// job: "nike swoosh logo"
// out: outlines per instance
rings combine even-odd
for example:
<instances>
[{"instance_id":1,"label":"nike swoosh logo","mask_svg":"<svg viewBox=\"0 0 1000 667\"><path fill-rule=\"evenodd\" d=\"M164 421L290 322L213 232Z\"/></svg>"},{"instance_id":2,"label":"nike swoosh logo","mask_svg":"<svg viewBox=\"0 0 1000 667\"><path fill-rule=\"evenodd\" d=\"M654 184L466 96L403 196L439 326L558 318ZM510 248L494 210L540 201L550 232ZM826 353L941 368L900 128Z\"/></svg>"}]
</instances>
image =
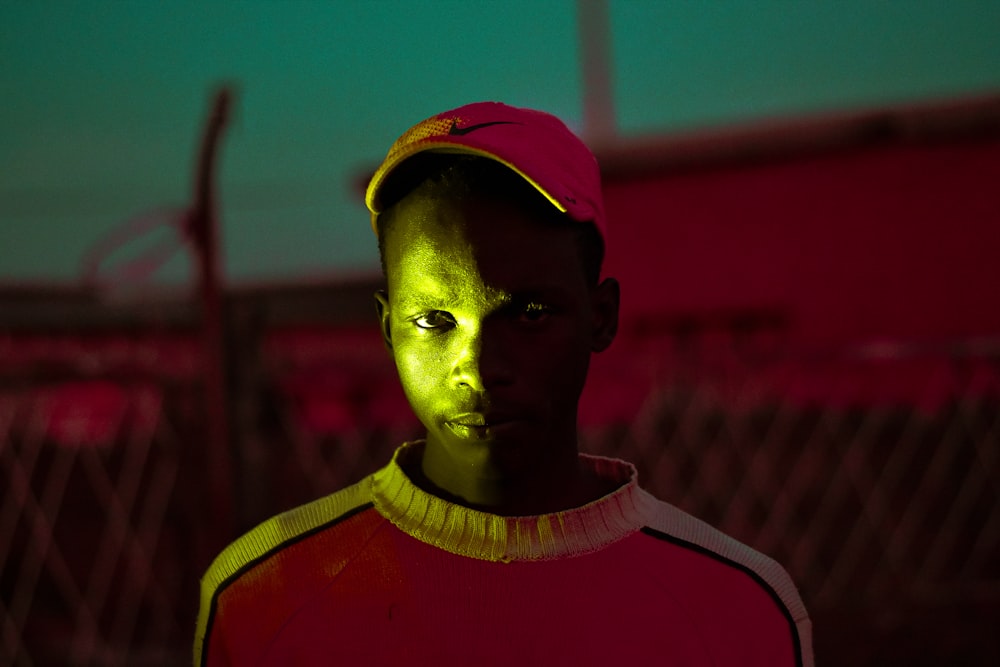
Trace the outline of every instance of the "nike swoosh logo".
<instances>
[{"instance_id":1,"label":"nike swoosh logo","mask_svg":"<svg viewBox=\"0 0 1000 667\"><path fill-rule=\"evenodd\" d=\"M457 127L457 121L453 121L448 133L450 135L456 135L460 136L465 135L477 130L490 126L504 124L522 124L514 121L496 121L480 123L462 128Z\"/></svg>"}]
</instances>

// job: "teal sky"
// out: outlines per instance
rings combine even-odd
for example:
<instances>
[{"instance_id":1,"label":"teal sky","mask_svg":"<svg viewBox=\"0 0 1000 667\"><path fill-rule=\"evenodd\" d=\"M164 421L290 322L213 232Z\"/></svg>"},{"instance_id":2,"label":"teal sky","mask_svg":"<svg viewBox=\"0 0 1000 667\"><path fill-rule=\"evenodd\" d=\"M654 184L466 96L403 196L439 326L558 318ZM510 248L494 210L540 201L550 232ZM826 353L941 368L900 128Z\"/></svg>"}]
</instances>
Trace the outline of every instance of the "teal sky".
<instances>
[{"instance_id":1,"label":"teal sky","mask_svg":"<svg viewBox=\"0 0 1000 667\"><path fill-rule=\"evenodd\" d=\"M74 283L85 251L105 233L142 212L188 201L195 151L212 89L218 82L234 82L239 91L235 117L224 140L219 174L226 274L232 283L315 280L377 271L377 255L364 210L351 186L358 174L377 163L394 138L416 120L472 100L493 99L550 110L580 128L582 95L576 1L478 2L424 1L259 2L24 2L0 1L0 284ZM1000 91L1000 2L777 2L618 1L610 2L614 96L619 134L637 135L732 124L755 119ZM156 275L158 280L182 282L190 273L182 252Z\"/></svg>"}]
</instances>

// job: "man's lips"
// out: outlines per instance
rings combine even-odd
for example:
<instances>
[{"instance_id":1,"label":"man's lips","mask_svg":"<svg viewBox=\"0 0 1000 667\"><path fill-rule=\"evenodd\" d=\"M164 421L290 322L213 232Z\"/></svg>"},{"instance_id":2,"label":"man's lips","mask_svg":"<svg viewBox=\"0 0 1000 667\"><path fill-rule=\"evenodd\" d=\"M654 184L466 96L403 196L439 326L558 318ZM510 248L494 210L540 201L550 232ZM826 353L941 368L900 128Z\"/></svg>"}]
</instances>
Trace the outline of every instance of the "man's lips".
<instances>
[{"instance_id":1,"label":"man's lips","mask_svg":"<svg viewBox=\"0 0 1000 667\"><path fill-rule=\"evenodd\" d=\"M445 421L445 426L454 434L460 438L467 440L492 440L497 437L502 437L513 429L516 429L520 420L515 415L504 413L464 413Z\"/></svg>"},{"instance_id":2,"label":"man's lips","mask_svg":"<svg viewBox=\"0 0 1000 667\"><path fill-rule=\"evenodd\" d=\"M464 413L447 420L448 423L460 426L475 427L490 427L518 420L513 414L497 412L484 413L471 412Z\"/></svg>"}]
</instances>

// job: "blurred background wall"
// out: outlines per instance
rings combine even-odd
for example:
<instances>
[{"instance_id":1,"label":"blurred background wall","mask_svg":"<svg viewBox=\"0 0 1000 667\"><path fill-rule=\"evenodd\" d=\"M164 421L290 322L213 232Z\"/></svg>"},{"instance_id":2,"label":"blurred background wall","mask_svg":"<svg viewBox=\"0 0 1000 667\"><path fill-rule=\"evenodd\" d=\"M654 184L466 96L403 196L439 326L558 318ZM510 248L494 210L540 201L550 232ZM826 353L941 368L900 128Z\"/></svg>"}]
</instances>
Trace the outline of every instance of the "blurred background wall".
<instances>
[{"instance_id":1,"label":"blurred background wall","mask_svg":"<svg viewBox=\"0 0 1000 667\"><path fill-rule=\"evenodd\" d=\"M570 0L535 2L188 2L7 2L0 9L0 150L1 278L7 283L73 283L86 250L114 224L153 207L186 201L192 157L208 90L224 80L237 84L240 98L221 160L220 191L227 282L239 284L326 277L373 270L377 260L352 179L379 160L393 137L416 120L471 100L494 99L551 110L581 132L584 128L584 78L577 3ZM605 4L608 86L616 133L630 136L727 126L748 121L974 95L995 90L1000 82L996 2L851 2L582 2L587 13ZM187 277L180 255L162 276L177 281Z\"/></svg>"},{"instance_id":2,"label":"blurred background wall","mask_svg":"<svg viewBox=\"0 0 1000 667\"><path fill-rule=\"evenodd\" d=\"M0 664L186 664L197 603L197 579L220 546L264 517L354 481L383 463L399 441L418 434L374 327L371 293L379 284L377 253L360 197L365 179L398 133L422 117L476 99L495 99L556 112L589 142L602 162L611 232L606 271L623 282L623 331L611 350L596 358L582 410L585 448L636 460L644 486L781 560L793 574L813 615L819 664L994 664L1000 653L993 629L1000 620L1000 262L1000 3L570 2L417 2L3 3L0 15ZM214 301L197 266L200 237L189 230L199 154L220 85L233 93L208 184L219 237Z\"/></svg>"}]
</instances>

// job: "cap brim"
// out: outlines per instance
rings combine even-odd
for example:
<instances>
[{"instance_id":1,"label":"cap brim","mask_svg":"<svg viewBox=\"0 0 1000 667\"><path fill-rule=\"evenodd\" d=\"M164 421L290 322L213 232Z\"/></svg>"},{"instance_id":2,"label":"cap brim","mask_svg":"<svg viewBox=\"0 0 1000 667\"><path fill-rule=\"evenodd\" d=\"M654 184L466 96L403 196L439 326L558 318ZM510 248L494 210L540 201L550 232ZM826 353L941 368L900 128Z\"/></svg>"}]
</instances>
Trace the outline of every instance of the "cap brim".
<instances>
[{"instance_id":1,"label":"cap brim","mask_svg":"<svg viewBox=\"0 0 1000 667\"><path fill-rule=\"evenodd\" d=\"M386 181L401 164L415 155L425 152L431 152L472 155L486 158L502 164L516 173L529 183L551 203L561 213L567 213L566 207L536 181L513 164L490 151L454 142L440 141L425 141L415 143L394 155L391 160L383 162L373 176L366 191L365 203L371 214L371 223L374 234L378 235L377 220L378 215L383 212L379 199L379 194Z\"/></svg>"}]
</instances>

